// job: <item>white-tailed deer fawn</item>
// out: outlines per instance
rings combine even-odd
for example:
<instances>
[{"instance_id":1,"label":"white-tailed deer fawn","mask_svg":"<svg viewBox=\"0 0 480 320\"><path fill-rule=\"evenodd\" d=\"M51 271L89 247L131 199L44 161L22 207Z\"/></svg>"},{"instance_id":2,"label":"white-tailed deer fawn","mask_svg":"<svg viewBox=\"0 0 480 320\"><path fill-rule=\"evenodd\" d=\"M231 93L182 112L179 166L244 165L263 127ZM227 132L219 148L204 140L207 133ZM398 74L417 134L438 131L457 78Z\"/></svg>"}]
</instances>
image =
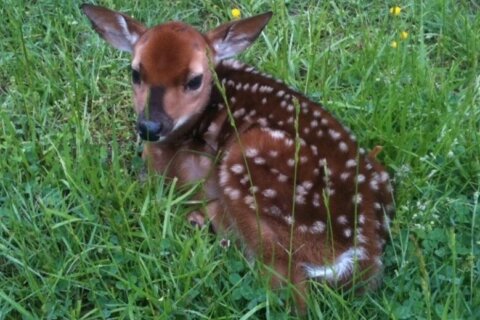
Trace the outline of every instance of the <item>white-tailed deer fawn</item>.
<instances>
[{"instance_id":1,"label":"white-tailed deer fawn","mask_svg":"<svg viewBox=\"0 0 480 320\"><path fill-rule=\"evenodd\" d=\"M95 30L115 48L132 53L131 65L135 110L138 115L137 129L145 144L143 155L149 166L156 171L179 179L183 184L204 180L204 187L198 196L209 201L203 212L217 231L234 230L246 247L277 272L272 281L276 285L286 278L303 291L307 277L338 285L349 285L357 279L370 279L382 269L381 255L386 241L388 226L394 210L389 176L376 159L357 146L355 137L327 111L281 82L236 61L225 60L243 51L257 38L271 17L270 13L228 23L204 34L184 23L170 22L147 28L126 15L93 5L83 5L82 9L91 21Z\"/></svg>"}]
</instances>

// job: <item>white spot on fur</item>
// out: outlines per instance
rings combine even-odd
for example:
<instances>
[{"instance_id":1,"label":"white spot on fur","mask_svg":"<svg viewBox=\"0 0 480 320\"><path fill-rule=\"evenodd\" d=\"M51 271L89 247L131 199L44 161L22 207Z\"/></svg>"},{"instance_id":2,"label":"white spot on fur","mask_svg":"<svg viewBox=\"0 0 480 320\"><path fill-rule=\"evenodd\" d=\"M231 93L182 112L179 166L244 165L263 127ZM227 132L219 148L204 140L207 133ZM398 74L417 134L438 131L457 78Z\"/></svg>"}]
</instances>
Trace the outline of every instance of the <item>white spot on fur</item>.
<instances>
[{"instance_id":1,"label":"white spot on fur","mask_svg":"<svg viewBox=\"0 0 480 320\"><path fill-rule=\"evenodd\" d=\"M219 173L220 179L219 177L219 182L221 186L225 186L230 178L230 175L225 168L221 168L220 172Z\"/></svg>"},{"instance_id":2,"label":"white spot on fur","mask_svg":"<svg viewBox=\"0 0 480 320\"><path fill-rule=\"evenodd\" d=\"M359 224L363 224L361 225L365 224L366 220L366 218L364 214L361 214L359 217Z\"/></svg>"},{"instance_id":3,"label":"white spot on fur","mask_svg":"<svg viewBox=\"0 0 480 320\"><path fill-rule=\"evenodd\" d=\"M352 168L357 166L357 161L355 159L351 159L346 162L346 167L348 168Z\"/></svg>"},{"instance_id":4,"label":"white spot on fur","mask_svg":"<svg viewBox=\"0 0 480 320\"><path fill-rule=\"evenodd\" d=\"M277 194L276 190L272 189L268 188L270 189L265 189L262 193L265 197L270 198L274 198Z\"/></svg>"},{"instance_id":5,"label":"white spot on fur","mask_svg":"<svg viewBox=\"0 0 480 320\"><path fill-rule=\"evenodd\" d=\"M234 173L238 175L243 173L244 172L244 168L243 165L239 164L235 164L231 166L230 170Z\"/></svg>"},{"instance_id":6,"label":"white spot on fur","mask_svg":"<svg viewBox=\"0 0 480 320\"><path fill-rule=\"evenodd\" d=\"M240 181L240 182L242 185L246 185L247 183L250 179L248 175L249 174L245 174Z\"/></svg>"},{"instance_id":7,"label":"white spot on fur","mask_svg":"<svg viewBox=\"0 0 480 320\"><path fill-rule=\"evenodd\" d=\"M365 244L368 242L368 238L364 235L363 235L361 231L362 231L360 227L357 231L356 239L358 243Z\"/></svg>"},{"instance_id":8,"label":"white spot on fur","mask_svg":"<svg viewBox=\"0 0 480 320\"><path fill-rule=\"evenodd\" d=\"M262 100L262 104L266 105L265 104L267 103L267 99L265 96Z\"/></svg>"},{"instance_id":9,"label":"white spot on fur","mask_svg":"<svg viewBox=\"0 0 480 320\"><path fill-rule=\"evenodd\" d=\"M282 90L281 90L277 92L276 95L277 97L281 97L286 93Z\"/></svg>"},{"instance_id":10,"label":"white spot on fur","mask_svg":"<svg viewBox=\"0 0 480 320\"><path fill-rule=\"evenodd\" d=\"M266 118L262 117L262 118L257 119L257 123L261 124L260 125L260 126L265 127L268 125L268 122Z\"/></svg>"},{"instance_id":11,"label":"white spot on fur","mask_svg":"<svg viewBox=\"0 0 480 320\"><path fill-rule=\"evenodd\" d=\"M273 88L269 86L265 85L263 85L259 87L259 92L264 93L271 93L273 90Z\"/></svg>"},{"instance_id":12,"label":"white spot on fur","mask_svg":"<svg viewBox=\"0 0 480 320\"><path fill-rule=\"evenodd\" d=\"M347 219L346 215L341 215L337 217L337 222L342 225L344 225L348 223L348 219Z\"/></svg>"},{"instance_id":13,"label":"white spot on fur","mask_svg":"<svg viewBox=\"0 0 480 320\"><path fill-rule=\"evenodd\" d=\"M374 179L371 179L369 183L369 185L372 190L377 191L379 190L378 180Z\"/></svg>"},{"instance_id":14,"label":"white spot on fur","mask_svg":"<svg viewBox=\"0 0 480 320\"><path fill-rule=\"evenodd\" d=\"M276 150L270 150L268 153L270 157L274 158L278 157L278 151Z\"/></svg>"},{"instance_id":15,"label":"white spot on fur","mask_svg":"<svg viewBox=\"0 0 480 320\"><path fill-rule=\"evenodd\" d=\"M345 229L343 231L344 236L348 238L350 238L352 234L352 230L349 228Z\"/></svg>"},{"instance_id":16,"label":"white spot on fur","mask_svg":"<svg viewBox=\"0 0 480 320\"><path fill-rule=\"evenodd\" d=\"M296 203L301 205L305 204L305 196L301 195L296 195L295 199Z\"/></svg>"},{"instance_id":17,"label":"white spot on fur","mask_svg":"<svg viewBox=\"0 0 480 320\"><path fill-rule=\"evenodd\" d=\"M320 208L320 194L316 192L315 192L313 196L313 203L312 201L313 206L318 208L319 206Z\"/></svg>"},{"instance_id":18,"label":"white spot on fur","mask_svg":"<svg viewBox=\"0 0 480 320\"><path fill-rule=\"evenodd\" d=\"M274 130L268 129L268 132L273 139L277 140L281 140L285 138L285 133L283 131L279 130Z\"/></svg>"},{"instance_id":19,"label":"white spot on fur","mask_svg":"<svg viewBox=\"0 0 480 320\"><path fill-rule=\"evenodd\" d=\"M246 112L244 108L242 108L237 110L233 113L233 116L236 118L243 116L245 113Z\"/></svg>"},{"instance_id":20,"label":"white spot on fur","mask_svg":"<svg viewBox=\"0 0 480 320\"><path fill-rule=\"evenodd\" d=\"M285 146L290 147L292 146L294 142L293 139L292 139L286 138L288 139L284 139L283 141L285 145Z\"/></svg>"},{"instance_id":21,"label":"white spot on fur","mask_svg":"<svg viewBox=\"0 0 480 320\"><path fill-rule=\"evenodd\" d=\"M344 181L345 181L349 178L350 174L349 172L344 172L340 174L340 179Z\"/></svg>"},{"instance_id":22,"label":"white spot on fur","mask_svg":"<svg viewBox=\"0 0 480 320\"><path fill-rule=\"evenodd\" d=\"M292 225L294 221L294 220L292 216L285 216L283 217L285 221L288 225Z\"/></svg>"},{"instance_id":23,"label":"white spot on fur","mask_svg":"<svg viewBox=\"0 0 480 320\"><path fill-rule=\"evenodd\" d=\"M280 182L286 182L288 180L288 176L287 176L283 174L279 173L277 179Z\"/></svg>"},{"instance_id":24,"label":"white spot on fur","mask_svg":"<svg viewBox=\"0 0 480 320\"><path fill-rule=\"evenodd\" d=\"M343 141L339 143L339 149L343 152L347 152L348 150L348 145L344 142Z\"/></svg>"},{"instance_id":25,"label":"white spot on fur","mask_svg":"<svg viewBox=\"0 0 480 320\"><path fill-rule=\"evenodd\" d=\"M389 176L387 172L383 171L380 174L380 182L385 183L389 178Z\"/></svg>"},{"instance_id":26,"label":"white spot on fur","mask_svg":"<svg viewBox=\"0 0 480 320\"><path fill-rule=\"evenodd\" d=\"M363 181L364 183L366 179L364 175L363 174L359 174L356 178L356 182L359 184L363 183Z\"/></svg>"},{"instance_id":27,"label":"white spot on fur","mask_svg":"<svg viewBox=\"0 0 480 320\"><path fill-rule=\"evenodd\" d=\"M316 221L315 221L309 229L309 232L313 234L319 234L325 231L325 225L322 221L318 220Z\"/></svg>"},{"instance_id":28,"label":"white spot on fur","mask_svg":"<svg viewBox=\"0 0 480 320\"><path fill-rule=\"evenodd\" d=\"M310 190L313 186L313 182L309 181L305 181L301 184L306 190Z\"/></svg>"},{"instance_id":29,"label":"white spot on fur","mask_svg":"<svg viewBox=\"0 0 480 320\"><path fill-rule=\"evenodd\" d=\"M269 213L273 216L279 217L283 214L282 213L279 207L275 206L271 206L269 209Z\"/></svg>"},{"instance_id":30,"label":"white spot on fur","mask_svg":"<svg viewBox=\"0 0 480 320\"><path fill-rule=\"evenodd\" d=\"M307 226L302 224L303 225L298 226L298 231L302 233L306 233L308 231L308 227Z\"/></svg>"},{"instance_id":31,"label":"white spot on fur","mask_svg":"<svg viewBox=\"0 0 480 320\"><path fill-rule=\"evenodd\" d=\"M319 161L319 166L322 168L326 167L327 163L327 162L326 158L321 158Z\"/></svg>"},{"instance_id":32,"label":"white spot on fur","mask_svg":"<svg viewBox=\"0 0 480 320\"><path fill-rule=\"evenodd\" d=\"M247 148L245 151L246 158L247 157L252 158L257 156L259 152L258 151L257 149L253 148Z\"/></svg>"},{"instance_id":33,"label":"white spot on fur","mask_svg":"<svg viewBox=\"0 0 480 320\"><path fill-rule=\"evenodd\" d=\"M266 160L264 158L260 157L255 157L254 159L254 163L258 165L262 165L266 163Z\"/></svg>"},{"instance_id":34,"label":"white spot on fur","mask_svg":"<svg viewBox=\"0 0 480 320\"><path fill-rule=\"evenodd\" d=\"M241 194L240 190L231 188L230 187L226 187L224 190L224 193L232 200L237 200L239 199Z\"/></svg>"},{"instance_id":35,"label":"white spot on fur","mask_svg":"<svg viewBox=\"0 0 480 320\"><path fill-rule=\"evenodd\" d=\"M276 150L270 150L269 152L268 150L268 155L273 158L279 157L278 156L278 151Z\"/></svg>"},{"instance_id":36,"label":"white spot on fur","mask_svg":"<svg viewBox=\"0 0 480 320\"><path fill-rule=\"evenodd\" d=\"M329 134L333 140L336 140L340 139L341 135L341 133L332 129L329 129L328 132Z\"/></svg>"},{"instance_id":37,"label":"white spot on fur","mask_svg":"<svg viewBox=\"0 0 480 320\"><path fill-rule=\"evenodd\" d=\"M356 204L360 204L362 202L363 198L361 194L357 194L353 196L352 201Z\"/></svg>"},{"instance_id":38,"label":"white spot on fur","mask_svg":"<svg viewBox=\"0 0 480 320\"><path fill-rule=\"evenodd\" d=\"M253 196L249 195L248 195L244 197L244 203L248 205L250 205L254 204L255 201Z\"/></svg>"}]
</instances>

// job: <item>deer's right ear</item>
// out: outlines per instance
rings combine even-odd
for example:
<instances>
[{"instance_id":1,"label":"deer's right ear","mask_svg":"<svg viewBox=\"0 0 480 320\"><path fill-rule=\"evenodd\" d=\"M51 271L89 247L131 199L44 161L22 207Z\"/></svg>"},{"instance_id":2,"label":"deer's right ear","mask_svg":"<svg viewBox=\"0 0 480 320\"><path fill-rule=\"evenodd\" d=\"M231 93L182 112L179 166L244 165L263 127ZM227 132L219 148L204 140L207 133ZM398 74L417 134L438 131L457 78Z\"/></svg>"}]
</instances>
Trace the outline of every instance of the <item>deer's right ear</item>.
<instances>
[{"instance_id":1,"label":"deer's right ear","mask_svg":"<svg viewBox=\"0 0 480 320\"><path fill-rule=\"evenodd\" d=\"M114 47L120 50L129 52L133 52L133 47L136 42L145 31L146 27L137 21L125 15L108 9L103 7L87 4L83 4L81 8L91 22L93 27L98 34Z\"/></svg>"},{"instance_id":2,"label":"deer's right ear","mask_svg":"<svg viewBox=\"0 0 480 320\"><path fill-rule=\"evenodd\" d=\"M227 23L222 25L207 33L206 35L213 47L215 55L215 60L216 62L233 56L242 52L255 41L271 18L272 16L272 12L267 12L267 13L244 19Z\"/></svg>"}]
</instances>

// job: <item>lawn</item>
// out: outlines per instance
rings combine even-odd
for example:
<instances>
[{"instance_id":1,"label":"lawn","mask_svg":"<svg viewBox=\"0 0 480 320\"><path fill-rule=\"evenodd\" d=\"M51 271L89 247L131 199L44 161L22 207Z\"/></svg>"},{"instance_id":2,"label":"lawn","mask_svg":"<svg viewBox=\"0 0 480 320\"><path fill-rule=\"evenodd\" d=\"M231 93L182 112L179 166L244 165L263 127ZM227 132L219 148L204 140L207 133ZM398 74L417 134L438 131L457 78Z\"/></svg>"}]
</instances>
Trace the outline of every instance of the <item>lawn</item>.
<instances>
[{"instance_id":1,"label":"lawn","mask_svg":"<svg viewBox=\"0 0 480 320\"><path fill-rule=\"evenodd\" d=\"M258 263L250 263L239 246L222 247L220 238L205 229L195 229L186 222L186 214L199 204L192 202L193 188L175 189L175 183L154 175L144 177L140 153L142 145L136 135L131 96L129 55L110 48L94 32L79 8L81 2L50 0L28 1L1 0L0 86L0 319L295 319L287 290L269 291L259 272ZM360 296L330 289L322 284L311 283L308 319L480 319L480 8L476 0L334 1L242 1L237 5L225 0L185 1L142 1L110 0L97 3L122 11L150 25L167 20L183 20L205 31L231 18L231 9L238 7L244 17L271 10L276 14L260 38L240 59L282 80L322 104L354 131L363 147L384 146L380 158L394 178L397 211L384 257L385 264L384 281L379 290ZM401 11L389 9L398 5Z\"/></svg>"}]
</instances>

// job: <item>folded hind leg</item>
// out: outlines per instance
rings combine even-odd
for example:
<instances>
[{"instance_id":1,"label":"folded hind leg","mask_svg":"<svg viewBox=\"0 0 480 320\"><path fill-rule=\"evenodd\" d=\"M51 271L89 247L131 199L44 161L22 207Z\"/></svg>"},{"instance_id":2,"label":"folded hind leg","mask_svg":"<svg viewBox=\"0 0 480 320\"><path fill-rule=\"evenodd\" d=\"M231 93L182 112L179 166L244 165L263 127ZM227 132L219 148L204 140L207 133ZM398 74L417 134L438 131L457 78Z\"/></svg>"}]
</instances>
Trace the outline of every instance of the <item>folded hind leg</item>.
<instances>
[{"instance_id":1,"label":"folded hind leg","mask_svg":"<svg viewBox=\"0 0 480 320\"><path fill-rule=\"evenodd\" d=\"M219 182L223 194L222 198L228 215L232 220L239 235L248 249L256 254L262 261L273 269L270 282L274 288L288 281L295 286L297 305L302 306L305 289L303 270L297 266L296 259L298 252L295 242L290 242L291 234L295 220L292 212L293 202L294 169L293 160L295 152L295 146L292 138L283 131L256 128L242 134L240 142L234 142L226 151L219 170ZM305 148L301 148L300 153L304 160L304 164L309 161ZM299 169L298 176L302 175Z\"/></svg>"}]
</instances>

